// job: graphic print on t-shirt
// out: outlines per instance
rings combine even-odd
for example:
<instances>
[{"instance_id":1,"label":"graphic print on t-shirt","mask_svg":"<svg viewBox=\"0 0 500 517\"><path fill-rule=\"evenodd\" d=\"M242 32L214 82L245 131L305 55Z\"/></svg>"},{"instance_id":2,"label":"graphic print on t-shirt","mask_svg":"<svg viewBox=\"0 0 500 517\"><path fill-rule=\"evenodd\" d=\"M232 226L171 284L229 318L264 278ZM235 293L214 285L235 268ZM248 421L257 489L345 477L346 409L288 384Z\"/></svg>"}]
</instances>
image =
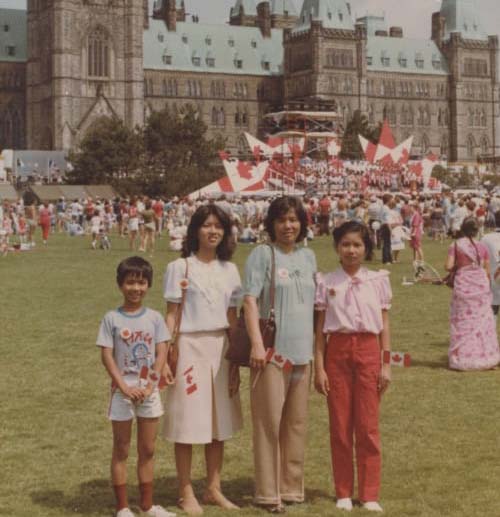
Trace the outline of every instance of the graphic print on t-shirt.
<instances>
[{"instance_id":1,"label":"graphic print on t-shirt","mask_svg":"<svg viewBox=\"0 0 500 517\"><path fill-rule=\"evenodd\" d=\"M153 338L149 332L140 330L128 331L128 329L121 329L120 333L120 337L127 347L124 360L124 374L129 373L139 373L142 367L145 366L149 369L152 365L152 358L151 347L153 344ZM128 339L123 339L125 335L129 335Z\"/></svg>"}]
</instances>

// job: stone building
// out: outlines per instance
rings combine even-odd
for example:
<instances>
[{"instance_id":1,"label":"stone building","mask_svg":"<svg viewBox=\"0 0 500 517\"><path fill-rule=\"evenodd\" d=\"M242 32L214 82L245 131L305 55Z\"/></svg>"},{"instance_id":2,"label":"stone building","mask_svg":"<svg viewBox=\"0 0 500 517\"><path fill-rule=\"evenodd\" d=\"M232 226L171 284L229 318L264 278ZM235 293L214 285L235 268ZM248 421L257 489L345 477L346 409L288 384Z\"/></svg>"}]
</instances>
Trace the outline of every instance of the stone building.
<instances>
[{"instance_id":1,"label":"stone building","mask_svg":"<svg viewBox=\"0 0 500 517\"><path fill-rule=\"evenodd\" d=\"M42 149L74 147L92 121L101 114L117 115L131 127L142 124L150 112L166 106L180 113L188 103L195 107L211 132L226 137L228 150L245 151L244 131L260 134L263 114L278 105L313 106L323 102L336 105L346 124L356 109L363 111L373 125L388 117L398 140L415 134L412 154L419 155L432 151L453 161L473 161L480 155L500 155L500 91L498 75L498 37L485 34L475 0L442 0L441 8L428 22L433 36L430 40L406 38L402 27L388 27L383 16L369 15L354 20L349 3L344 0L302 0L302 8L298 12L292 0L235 0L229 14L229 24L201 24L197 16L186 13L184 0L28 0L28 12L0 9L0 114L0 146L5 147Z\"/></svg>"}]
</instances>

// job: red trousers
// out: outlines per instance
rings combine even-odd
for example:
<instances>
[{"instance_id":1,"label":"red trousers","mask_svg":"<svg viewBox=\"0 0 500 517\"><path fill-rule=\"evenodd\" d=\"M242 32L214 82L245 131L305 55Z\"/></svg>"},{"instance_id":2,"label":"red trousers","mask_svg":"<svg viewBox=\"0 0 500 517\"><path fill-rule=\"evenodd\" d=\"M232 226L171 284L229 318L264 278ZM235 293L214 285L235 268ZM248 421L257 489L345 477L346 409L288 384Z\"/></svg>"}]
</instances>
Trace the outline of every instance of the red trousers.
<instances>
[{"instance_id":1,"label":"red trousers","mask_svg":"<svg viewBox=\"0 0 500 517\"><path fill-rule=\"evenodd\" d=\"M47 224L47 222L41 222L40 224L42 231L42 237L44 241L48 240L48 238L50 230L50 220Z\"/></svg>"},{"instance_id":2,"label":"red trousers","mask_svg":"<svg viewBox=\"0 0 500 517\"><path fill-rule=\"evenodd\" d=\"M327 399L330 419L330 437L336 498L352 497L354 483L353 442L355 442L359 498L362 502L371 501L378 501L381 473L381 453L379 427L379 402L378 379L381 367L381 354L377 335L367 333L354 333L350 334L334 333L329 337L325 360L325 368L330 384L330 391Z\"/></svg>"}]
</instances>

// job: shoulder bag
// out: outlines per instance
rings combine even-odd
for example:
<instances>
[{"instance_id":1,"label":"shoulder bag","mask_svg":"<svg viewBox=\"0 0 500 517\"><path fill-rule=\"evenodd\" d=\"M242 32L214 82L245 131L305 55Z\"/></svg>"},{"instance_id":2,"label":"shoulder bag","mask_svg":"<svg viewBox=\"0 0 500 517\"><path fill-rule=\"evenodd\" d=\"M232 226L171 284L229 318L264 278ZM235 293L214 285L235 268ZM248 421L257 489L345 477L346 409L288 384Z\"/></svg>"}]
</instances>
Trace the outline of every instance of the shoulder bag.
<instances>
[{"instance_id":1,"label":"shoulder bag","mask_svg":"<svg viewBox=\"0 0 500 517\"><path fill-rule=\"evenodd\" d=\"M457 244L455 241L454 246L454 251L455 263L453 267L445 277L443 278L442 283L448 287L452 289L454 288L455 278L458 268L456 261L457 261Z\"/></svg>"},{"instance_id":2,"label":"shoulder bag","mask_svg":"<svg viewBox=\"0 0 500 517\"><path fill-rule=\"evenodd\" d=\"M239 366L249 367L250 356L251 352L251 341L246 327L243 307L241 308L237 324L237 327L228 329L228 334L229 346L224 357L230 362ZM268 318L259 318L259 325L265 350L274 347L276 333L275 310L275 255L274 248L269 244L271 252L271 270L270 293L270 309Z\"/></svg>"}]
</instances>

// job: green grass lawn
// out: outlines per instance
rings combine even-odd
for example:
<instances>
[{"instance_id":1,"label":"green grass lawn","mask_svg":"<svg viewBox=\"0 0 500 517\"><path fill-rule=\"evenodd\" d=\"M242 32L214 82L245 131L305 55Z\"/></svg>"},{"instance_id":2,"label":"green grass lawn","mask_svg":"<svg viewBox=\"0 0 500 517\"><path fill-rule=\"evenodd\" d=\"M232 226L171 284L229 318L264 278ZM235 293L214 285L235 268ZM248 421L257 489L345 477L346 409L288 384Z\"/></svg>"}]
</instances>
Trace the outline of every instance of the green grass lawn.
<instances>
[{"instance_id":1,"label":"green grass lawn","mask_svg":"<svg viewBox=\"0 0 500 517\"><path fill-rule=\"evenodd\" d=\"M0 348L3 358L0 379L0 461L1 467L0 514L12 517L30 516L113 515L113 498L109 478L111 431L106 416L109 382L94 344L99 322L106 311L120 304L121 298L114 281L116 264L128 254L126 241L114 236L112 252L91 251L89 239L56 235L50 238L49 246L0 259ZM500 371L461 374L447 370L449 288L434 286L401 286L403 276L412 276L409 249L402 253L403 264L392 265L393 307L391 314L393 349L411 353L414 362L410 369L393 369L393 383L382 404L383 474L381 502L389 516L500 516ZM326 405L323 397L311 392L306 472L306 503L289 508L289 515L343 515L334 508ZM244 431L227 444L223 486L227 494L243 507L240 515L265 515L251 505L253 478L247 372L243 372ZM161 440L157 441L156 502L171 508L176 502L176 479L171 445ZM156 276L146 304L163 311L161 285L164 268L177 254L167 252L164 238L153 260ZM329 239L323 238L312 243L321 271L332 270L337 264ZM426 258L440 270L446 256L446 246L425 241ZM204 474L203 453L200 447L195 453L194 474L197 490L201 492ZM130 499L136 503L135 451L130 459ZM241 268L250 247L240 245L235 258ZM221 515L219 509L207 508L206 516ZM354 516L366 513L357 507Z\"/></svg>"}]
</instances>

